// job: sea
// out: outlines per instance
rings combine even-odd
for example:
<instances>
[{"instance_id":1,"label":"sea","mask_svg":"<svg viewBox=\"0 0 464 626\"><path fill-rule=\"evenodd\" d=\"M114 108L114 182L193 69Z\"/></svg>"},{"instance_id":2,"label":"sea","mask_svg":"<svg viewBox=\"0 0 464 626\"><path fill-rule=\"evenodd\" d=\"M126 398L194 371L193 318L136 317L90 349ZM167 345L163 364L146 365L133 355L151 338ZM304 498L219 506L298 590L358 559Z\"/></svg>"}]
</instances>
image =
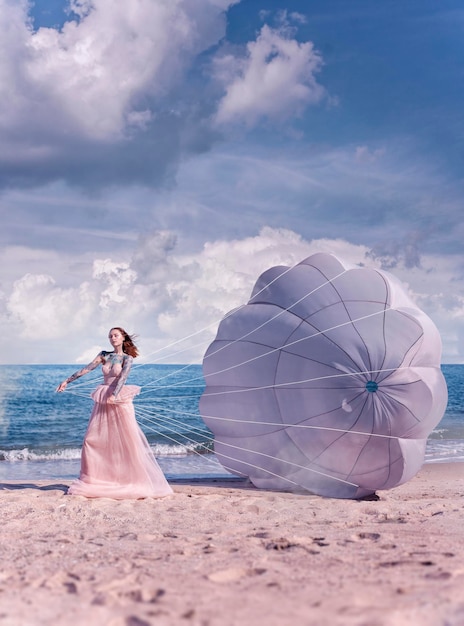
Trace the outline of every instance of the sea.
<instances>
[{"instance_id":1,"label":"sea","mask_svg":"<svg viewBox=\"0 0 464 626\"><path fill-rule=\"evenodd\" d=\"M64 393L55 393L57 385L76 370L76 365L2 365L0 369L0 481L71 480L79 475L81 446L92 407L91 390L102 381L100 374L92 372L69 385ZM205 387L201 365L170 365L146 364L133 367L127 384L141 385L141 393L134 400L136 417L151 446L164 473L169 480L224 479L233 476L219 464L214 454L213 436L200 417L198 407L199 399ZM440 423L431 434L427 443L425 463L464 462L464 365L443 365L442 370L447 382L449 398L446 411Z\"/></svg>"}]
</instances>

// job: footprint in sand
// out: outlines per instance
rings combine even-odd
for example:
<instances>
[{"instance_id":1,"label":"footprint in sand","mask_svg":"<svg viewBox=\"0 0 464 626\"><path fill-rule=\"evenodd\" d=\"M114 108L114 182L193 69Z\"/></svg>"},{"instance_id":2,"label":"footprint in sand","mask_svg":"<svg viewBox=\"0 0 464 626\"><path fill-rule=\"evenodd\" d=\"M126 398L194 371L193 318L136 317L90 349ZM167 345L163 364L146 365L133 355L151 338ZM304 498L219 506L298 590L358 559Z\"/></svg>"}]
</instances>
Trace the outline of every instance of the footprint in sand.
<instances>
[{"instance_id":1,"label":"footprint in sand","mask_svg":"<svg viewBox=\"0 0 464 626\"><path fill-rule=\"evenodd\" d=\"M243 578L262 574L267 570L259 568L230 568L213 572L206 577L212 582L223 583L233 582Z\"/></svg>"}]
</instances>

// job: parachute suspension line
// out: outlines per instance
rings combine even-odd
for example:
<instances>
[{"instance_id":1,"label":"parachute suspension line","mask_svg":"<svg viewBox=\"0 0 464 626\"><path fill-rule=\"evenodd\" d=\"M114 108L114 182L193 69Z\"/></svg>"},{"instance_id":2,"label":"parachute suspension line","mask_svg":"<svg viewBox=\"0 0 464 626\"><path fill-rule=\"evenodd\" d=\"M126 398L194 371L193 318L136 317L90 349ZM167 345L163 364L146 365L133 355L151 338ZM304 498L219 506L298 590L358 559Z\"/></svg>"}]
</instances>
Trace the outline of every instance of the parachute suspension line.
<instances>
[{"instance_id":1,"label":"parachute suspension line","mask_svg":"<svg viewBox=\"0 0 464 626\"><path fill-rule=\"evenodd\" d=\"M86 398L90 399L91 397L90 392L88 393L81 392L79 389L79 391L69 390L66 389L63 393L64 393L79 397Z\"/></svg>"},{"instance_id":2,"label":"parachute suspension line","mask_svg":"<svg viewBox=\"0 0 464 626\"><path fill-rule=\"evenodd\" d=\"M386 368L378 370L365 370L357 372L343 372L345 373L334 374L295 381L291 381L283 383L277 383L256 387L246 387L238 389L231 389L226 391L214 392L208 392L207 397L212 396L220 396L234 394L244 393L269 389L286 388L296 385L301 385L301 384L347 377L353 377L388 372L395 372L404 369L408 369L407 365L402 367L392 368Z\"/></svg>"},{"instance_id":3,"label":"parachute suspension line","mask_svg":"<svg viewBox=\"0 0 464 626\"><path fill-rule=\"evenodd\" d=\"M251 452L255 455L263 456L289 465L324 477L345 484L355 487L359 487L359 485L357 484L329 474L282 459L260 452L241 448L228 443L220 442L224 446L230 447L244 451ZM302 486L298 483L260 466L244 461L240 460L240 463L248 466L268 473L283 480L286 480L300 487ZM231 460L235 462L236 459L220 452L215 454Z\"/></svg>"},{"instance_id":4,"label":"parachute suspension line","mask_svg":"<svg viewBox=\"0 0 464 626\"><path fill-rule=\"evenodd\" d=\"M303 300L311 295L316 290L312 290L307 294L291 305L285 310L280 310L274 317L262 324L254 330L244 334L242 338L245 338L280 316L294 306L299 303ZM359 486L347 481L343 480L313 469L310 469L292 462L290 461L279 461L293 466L298 468L316 473L326 477L333 480L338 480L347 484L354 486ZM254 465L250 463L244 462L244 464L250 466L278 477L282 480L287 480L287 481L296 485L297 483L279 475L272 472L264 468ZM359 320L350 320L337 326L332 329L325 329L324 331L320 331L316 334L323 334L329 331L339 327L352 324ZM221 346L221 347L205 357L205 359L228 347L232 344L237 342L241 339L236 339L232 342L231 342L225 346ZM222 442L222 445L225 447L233 448L247 452L248 450L239 446L237 446L228 443ZM259 356L244 362L222 371L226 371L228 369L232 369L248 362L252 361L267 355L261 355ZM172 424L178 425L182 423L174 419L165 417L163 421L168 421ZM259 452L256 452L255 454L272 459L277 460L274 456ZM380 313L384 314L388 308L383 310L366 316L358 319L364 319ZM319 430L334 430L341 432L347 433L351 431L345 431L341 429L332 429L320 427ZM180 384L184 385L190 382L185 380L169 386L172 387L180 385ZM299 343L304 340L306 340L306 338L297 340L287 345L290 346ZM186 365L176 372L177 373L184 371L190 367L190 365ZM148 417L149 413L145 412L144 418L151 423L153 423L151 419ZM350 375L358 375L356 374L349 374L346 373L342 374L337 374L332 377L335 377ZM179 438L179 436L184 439L189 440L187 436L180 433L176 433ZM299 427L318 428L318 427L303 425L295 425L295 427ZM229 457L228 455L220 453L223 458L228 458L234 460L233 457ZM244 305L229 314L232 315L237 312L246 305ZM165 436L176 443L178 442L173 438L166 435ZM168 375L164 376L164 378L167 378L175 373L173 371ZM203 447L207 450L206 445L198 443L197 445ZM358 433L365 435L372 436L372 433ZM262 291L269 287L271 283L263 287ZM273 349L266 354L271 354L277 350ZM206 437L206 438L214 442L214 438L210 437ZM184 340L178 340L172 346L179 343ZM193 379L194 380L198 380L203 378L201 376ZM162 434L154 428L153 430L159 434ZM316 289L319 289L325 285L321 285ZM195 333L189 337L191 337L200 333ZM276 280L284 274L282 274L274 280ZM195 432L201 432L197 428ZM202 433L202 436L205 437L204 433ZM257 294L252 298L256 298ZM142 416L144 412L142 409ZM172 432L175 431L171 428ZM290 267L287 271L290 271ZM276 349L280 351L280 348ZM291 383L294 384L299 384L297 383ZM183 352L183 350L179 352ZM333 376L327 377L329 378ZM211 419L215 419L214 417Z\"/></svg>"},{"instance_id":5,"label":"parachute suspension line","mask_svg":"<svg viewBox=\"0 0 464 626\"><path fill-rule=\"evenodd\" d=\"M167 422L176 426L185 426L185 424L176 418L170 418L156 413L152 413L142 410L137 411L137 413L143 419L151 423L158 423L155 419L162 420L163 426ZM206 445L200 442L193 442L185 435L175 430L169 424L167 427L170 432L186 439L189 443L193 443L197 446L205 448L208 452L212 452ZM190 426L190 430L197 434L201 435L210 442L214 444L214 437L205 433L205 432L198 427ZM157 433L161 435L161 432Z\"/></svg>"},{"instance_id":6,"label":"parachute suspension line","mask_svg":"<svg viewBox=\"0 0 464 626\"><path fill-rule=\"evenodd\" d=\"M361 435L371 438L382 438L396 440L401 439L401 437L383 434L353 430L342 429L340 428L311 425L298 423L299 424L278 424L270 422L246 420L246 425L251 424L277 427L279 428L274 428L273 433L292 429L308 429L312 430L338 432L345 434ZM238 423L243 423L243 420L238 419L207 415L206 418L213 420Z\"/></svg>"},{"instance_id":7,"label":"parachute suspension line","mask_svg":"<svg viewBox=\"0 0 464 626\"><path fill-rule=\"evenodd\" d=\"M279 432L284 430L301 429L338 432L346 434L351 434L388 439L397 440L401 437L354 430L350 430L339 428L305 424L298 423L294 424L278 424L274 422L269 422L257 420L250 420L246 419L246 424L250 424L275 427L272 432ZM181 416L194 417L198 417L197 413L192 413L185 411L176 411L172 409L160 409L156 412L152 413L144 407L143 411L145 415L156 415L161 419L175 422L178 425L184 426L185 425L180 418L169 418L158 411L169 411L170 415L175 414ZM215 416L209 415L204 415L209 419L223 422L236 423L244 423L241 419ZM198 432L204 435L204 431L190 425L191 430L198 430ZM214 441L213 436L210 440ZM138 411L138 404L136 411Z\"/></svg>"},{"instance_id":8,"label":"parachute suspension line","mask_svg":"<svg viewBox=\"0 0 464 626\"><path fill-rule=\"evenodd\" d=\"M333 283L334 280L344 275L348 271L345 270L336 276L315 288L310 291L286 308L281 310L275 315L252 330L248 332L224 346L221 347L205 356L205 360L213 356L232 345L241 341L267 325L286 313L292 308L297 305L320 289L328 285ZM251 300L255 298L259 294L256 294ZM238 311L234 311L230 314L232 315Z\"/></svg>"},{"instance_id":9,"label":"parachute suspension line","mask_svg":"<svg viewBox=\"0 0 464 626\"><path fill-rule=\"evenodd\" d=\"M188 364L186 365L174 370L171 372L160 377L145 385L145 388L148 388L150 390L154 388L157 389L166 389L173 388L177 386L196 381L203 381L203 376L197 376L193 378L172 383L165 386L158 386L159 382L171 377L176 376L180 374L189 368L198 364Z\"/></svg>"},{"instance_id":10,"label":"parachute suspension line","mask_svg":"<svg viewBox=\"0 0 464 626\"><path fill-rule=\"evenodd\" d=\"M178 424L198 431L204 433L204 428L209 430L205 423L202 427L193 424L183 423L180 418L185 417L198 419L201 416L196 412L182 411L160 406L153 408L144 404L136 403L134 401L134 406L136 413L140 413L149 416L155 416L161 419L168 419L165 415L175 414L181 417L177 420Z\"/></svg>"},{"instance_id":11,"label":"parachute suspension line","mask_svg":"<svg viewBox=\"0 0 464 626\"><path fill-rule=\"evenodd\" d=\"M90 390L94 389L96 384L100 384L104 379L103 375L99 374L98 376L90 377L91 378L85 377L85 380L80 379L76 379L80 382L74 381L73 380L72 387L73 390L78 389L84 389L88 388ZM66 388L66 392L70 392L69 388Z\"/></svg>"},{"instance_id":12,"label":"parachute suspension line","mask_svg":"<svg viewBox=\"0 0 464 626\"><path fill-rule=\"evenodd\" d=\"M155 355L169 348L201 334L206 331L217 326L221 320L210 323L201 329L190 334L148 354L145 358ZM254 297L258 296L275 282L284 276L299 264L295 264L289 267L281 274L265 285L256 293ZM226 319L248 305L244 304L226 314L223 319ZM169 355L161 357L153 362L158 362L182 352L187 351L184 349L179 352ZM192 347L197 347L204 344L202 342ZM141 364L134 367L139 367L144 364Z\"/></svg>"},{"instance_id":13,"label":"parachute suspension line","mask_svg":"<svg viewBox=\"0 0 464 626\"><path fill-rule=\"evenodd\" d=\"M157 422L142 414L140 417L144 420L144 424L143 424L146 429L164 437L179 446L179 441L163 432L146 423L147 421L150 424L156 424ZM206 445L199 442L192 442L187 436L177 432L172 428L168 426L168 431L176 435L182 437L186 440L186 443L195 443L195 446L203 448L207 452L212 452ZM207 457L201 453L193 447L191 449L193 453L200 457L212 466L217 467L217 464L211 459ZM214 441L212 437L205 437L213 443ZM203 435L205 434L201 431L199 431Z\"/></svg>"},{"instance_id":14,"label":"parachute suspension line","mask_svg":"<svg viewBox=\"0 0 464 626\"><path fill-rule=\"evenodd\" d=\"M278 457L232 444L218 441L222 445L243 452L251 452L255 455L261 456L272 460L276 460L296 468L315 473L321 476L356 487L360 487L357 484L325 473L318 470L312 469L291 461L280 459ZM258 465L241 461L240 462L256 469L270 473L274 476L284 480L289 480L282 476ZM182 422L172 419L167 418L167 421L182 425ZM224 454L221 451L220 455L231 460L236 460L235 458ZM203 435L209 440L214 443L214 437ZM299 484L290 480L289 481L296 485L300 486ZM180 435L187 439L189 439L184 435ZM172 428L171 432L175 432ZM159 430L157 434L161 434ZM203 443L203 447L207 448ZM173 439L173 441L178 442Z\"/></svg>"},{"instance_id":15,"label":"parachute suspension line","mask_svg":"<svg viewBox=\"0 0 464 626\"><path fill-rule=\"evenodd\" d=\"M198 393L192 394L187 395L183 394L177 395L162 396L162 399L176 400L185 399L198 399ZM141 405L144 402L148 404L152 402L149 398L145 398L142 403L137 401L137 404ZM158 388L152 388L151 391L165 390L171 387L160 387ZM203 390L205 385L202 385L197 387L193 387L194 389L197 388Z\"/></svg>"},{"instance_id":16,"label":"parachute suspension line","mask_svg":"<svg viewBox=\"0 0 464 626\"><path fill-rule=\"evenodd\" d=\"M185 348L170 353L153 360L148 363L144 363L146 362L135 364L132 369L136 369L144 365L148 364L152 364L163 363L165 360L170 359L189 350L202 346L204 346L204 341L201 341L195 344L190 345ZM187 338L177 340L176 344L177 343L185 340L190 337L185 337ZM147 355L141 358L146 359L151 355ZM187 364L187 368L192 364ZM198 332L203 332L202 330ZM163 348L159 350L160 352ZM170 376L170 374L166 376Z\"/></svg>"},{"instance_id":17,"label":"parachute suspension line","mask_svg":"<svg viewBox=\"0 0 464 626\"><path fill-rule=\"evenodd\" d=\"M283 349L279 347L277 348L272 348L268 351L264 353L223 369L201 376L197 376L190 379L172 383L164 388L173 388L180 385L184 385L193 382L207 379L209 377L229 371L268 356ZM323 335L329 332L360 321L371 318L377 315L385 313L394 309L389 308L350 320L317 332L310 336L298 339L285 345L286 348L293 346L318 336ZM174 374L174 372L153 382L152 387L158 382ZM140 393L146 393L151 390L150 385L145 385L146 390ZM175 372L179 373L192 365L189 365ZM384 370L378 370L379 373ZM225 347L228 347L232 342Z\"/></svg>"},{"instance_id":18,"label":"parachute suspension line","mask_svg":"<svg viewBox=\"0 0 464 626\"><path fill-rule=\"evenodd\" d=\"M272 321L289 310L291 308L311 295L318 290L330 284L335 280L346 273L349 270L345 270L334 277L328 280L310 291L298 300L279 312L272 318L265 322L255 329L247 333L240 338L236 339L230 343L235 343L240 341L254 332ZM212 326L216 326L219 322L214 322L201 329L162 348L147 355L145 358L162 351L200 334ZM150 388L154 386L160 381L182 372L192 366L188 364L167 374L144 386L146 388ZM252 298L255 298L277 281L295 268L298 264L292 266L287 268L284 272L262 287ZM244 304L229 312L223 319L226 319L234 315L248 304ZM175 383L168 386L167 388L180 384L184 384L198 380L203 380L203 377L195 377L193 379L179 383ZM184 352L188 349L192 349L190 347L173 354L162 357L154 361L155 363L180 353ZM223 346L209 355L205 356L205 359L215 354L221 350L232 344L227 344L227 346ZM81 383L77 383L74 387L82 385L87 386L89 382L88 380ZM91 380L94 384L104 377L100 376ZM142 363L133 366L132 371L145 364L146 363ZM260 358L275 351L275 349L267 353L254 358ZM316 334L319 334L339 327L334 327ZM247 361L232 367L237 367L248 362ZM359 320L352 320L348 322L348 324ZM202 345L203 341L195 346ZM142 391L141 393L146 393L146 391Z\"/></svg>"},{"instance_id":19,"label":"parachute suspension line","mask_svg":"<svg viewBox=\"0 0 464 626\"><path fill-rule=\"evenodd\" d=\"M285 313L291 308L295 306L320 289L333 283L336 279L345 274L349 270L343 270L342 272L313 289L284 309L252 331L250 331L241 337L228 344L219 348L214 352L204 357L206 359L214 355L232 344L242 340L257 330L263 327ZM265 285L251 298L254 299L267 289L274 283L296 267L295 265L288 268L281 274ZM179 374L191 365L187 365L152 382L155 384L175 374ZM201 330L175 342L167 346L167 348L190 338L210 328L213 324L210 325ZM248 304L244 304L229 312L223 319L226 319L234 315ZM184 352L191 347L180 351L177 354ZM174 355L168 355L162 358L168 358ZM161 352L164 348L157 351ZM216 326L218 322L213 323ZM193 347L197 347L200 343ZM161 357L158 361L162 361ZM141 365L135 366L140 367Z\"/></svg>"},{"instance_id":20,"label":"parachute suspension line","mask_svg":"<svg viewBox=\"0 0 464 626\"><path fill-rule=\"evenodd\" d=\"M269 474L282 479L296 486L301 487L298 483L289 479L285 477L282 477L269 470L261 468L245 461L244 464L254 468L268 473ZM153 431L157 434L162 434L158 430L149 426L144 426L149 430ZM163 435L168 439L169 439L175 443L179 443L175 439L168 436L169 435ZM216 464L211 459L206 459L208 463L212 464L216 468ZM226 455L221 455L225 458L232 460L234 460L233 458ZM203 457L204 460L204 455L200 455L199 452L193 451L197 454Z\"/></svg>"},{"instance_id":21,"label":"parachute suspension line","mask_svg":"<svg viewBox=\"0 0 464 626\"><path fill-rule=\"evenodd\" d=\"M169 437L161 428L160 421L161 423L161 417L154 414L147 414L142 411L137 411L136 413L138 420L143 421L145 427L147 423L158 426L158 429L153 431L159 435L167 438L171 441L180 446L179 438L185 439L187 443L197 443L192 441L184 434L177 432L174 428L170 426L169 421L176 425L176 422L168 419L168 424L166 425L164 419L162 423L165 429L170 433L177 436L177 438ZM198 447L203 447L207 449L206 444L199 442L197 442ZM191 450L195 452L193 445Z\"/></svg>"},{"instance_id":22,"label":"parachute suspension line","mask_svg":"<svg viewBox=\"0 0 464 626\"><path fill-rule=\"evenodd\" d=\"M162 433L160 430L148 425L144 424L144 426L146 429L151 431L159 435L161 435L167 439L171 441L177 445L179 445L179 441L178 440L171 437L165 433ZM213 460L207 459L205 459L211 464L216 466L216 465ZM193 449L193 453L203 457L199 452ZM170 432L174 432L172 429ZM198 444L201 445L203 444Z\"/></svg>"},{"instance_id":23,"label":"parachute suspension line","mask_svg":"<svg viewBox=\"0 0 464 626\"><path fill-rule=\"evenodd\" d=\"M345 270L337 275L311 290L299 299L256 328L239 338L234 340L232 344L238 342L245 338L274 320L289 310L320 289L330 284L335 280L346 273L349 270ZM217 325L217 321L200 330L176 341L146 356L147 357L160 352L200 334L211 327ZM178 375L189 368L192 364L188 364L167 374L144 386L146 388L150 388L154 386L159 382L174 375ZM294 269L295 265L288 268L281 274L265 285L253 296L253 300L278 280ZM247 305L244 304L228 313L224 318L225 319L234 315ZM204 379L202 377L196 377L188 381L182 381L182 383L175 383L168 386L170 387ZM192 348L191 347L179 351L173 354L161 357L154 362L158 362ZM227 346L222 346L217 350L209 355L205 355L205 359L230 346L231 344L227 344ZM104 377L100 376L91 380L94 384ZM89 382L88 380L82 383L77 383L76 387L82 385L87 386ZM137 364L132 367L133 371L145 364ZM271 354L274 350L266 354ZM332 329L326 329L325 332ZM141 392L146 394L146 391ZM238 367L239 365L233 366Z\"/></svg>"},{"instance_id":24,"label":"parachute suspension line","mask_svg":"<svg viewBox=\"0 0 464 626\"><path fill-rule=\"evenodd\" d=\"M380 313L382 314L393 309L389 308L357 318L317 332L313 335L296 340L285 345L284 347L287 348L308 340L320 335L324 335L326 333L362 320L370 318ZM204 376L205 379L212 376L226 372L255 361L266 356L268 356L282 349L283 348L273 348L267 352L249 359L238 364L223 369Z\"/></svg>"}]
</instances>

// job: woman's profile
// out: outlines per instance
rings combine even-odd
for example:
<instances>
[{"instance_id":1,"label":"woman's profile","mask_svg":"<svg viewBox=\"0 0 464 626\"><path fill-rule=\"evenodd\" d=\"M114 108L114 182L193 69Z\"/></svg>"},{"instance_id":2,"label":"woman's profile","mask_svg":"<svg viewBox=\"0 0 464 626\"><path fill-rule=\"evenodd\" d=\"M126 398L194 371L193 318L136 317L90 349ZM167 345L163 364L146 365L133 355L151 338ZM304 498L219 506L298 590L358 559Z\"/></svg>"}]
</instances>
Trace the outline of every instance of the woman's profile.
<instances>
[{"instance_id":1,"label":"woman's profile","mask_svg":"<svg viewBox=\"0 0 464 626\"><path fill-rule=\"evenodd\" d=\"M132 399L141 391L139 386L125 384L134 359L139 353L131 336L122 327L112 327L108 336L113 351L101 351L92 362L63 381L57 388L56 392L63 392L70 383L101 365L104 378L104 382L91 393L94 404L82 447L81 468L79 479L75 480L68 489L69 494L89 497L107 497L117 499L134 499L150 497L162 497L173 493L151 450L147 440L137 423Z\"/></svg>"}]
</instances>

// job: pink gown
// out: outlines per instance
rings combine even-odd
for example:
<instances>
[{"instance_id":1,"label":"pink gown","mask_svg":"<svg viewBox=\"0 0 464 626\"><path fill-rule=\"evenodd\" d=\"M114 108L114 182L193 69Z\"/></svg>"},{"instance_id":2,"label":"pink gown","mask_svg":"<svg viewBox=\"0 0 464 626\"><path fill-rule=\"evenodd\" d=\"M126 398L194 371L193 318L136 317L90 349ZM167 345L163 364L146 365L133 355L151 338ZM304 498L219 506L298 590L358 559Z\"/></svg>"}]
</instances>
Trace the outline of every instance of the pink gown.
<instances>
[{"instance_id":1,"label":"pink gown","mask_svg":"<svg viewBox=\"0 0 464 626\"><path fill-rule=\"evenodd\" d=\"M140 392L140 387L133 385L124 385L120 390L114 404L108 404L107 400L113 393L122 369L120 364L107 361L102 367L105 382L96 388L91 396L95 402L85 436L82 449L80 477L71 484L67 494L89 497L104 497L116 499L137 499L151 497L163 497L173 493L149 446L147 439L136 422L132 399Z\"/></svg>"}]
</instances>

